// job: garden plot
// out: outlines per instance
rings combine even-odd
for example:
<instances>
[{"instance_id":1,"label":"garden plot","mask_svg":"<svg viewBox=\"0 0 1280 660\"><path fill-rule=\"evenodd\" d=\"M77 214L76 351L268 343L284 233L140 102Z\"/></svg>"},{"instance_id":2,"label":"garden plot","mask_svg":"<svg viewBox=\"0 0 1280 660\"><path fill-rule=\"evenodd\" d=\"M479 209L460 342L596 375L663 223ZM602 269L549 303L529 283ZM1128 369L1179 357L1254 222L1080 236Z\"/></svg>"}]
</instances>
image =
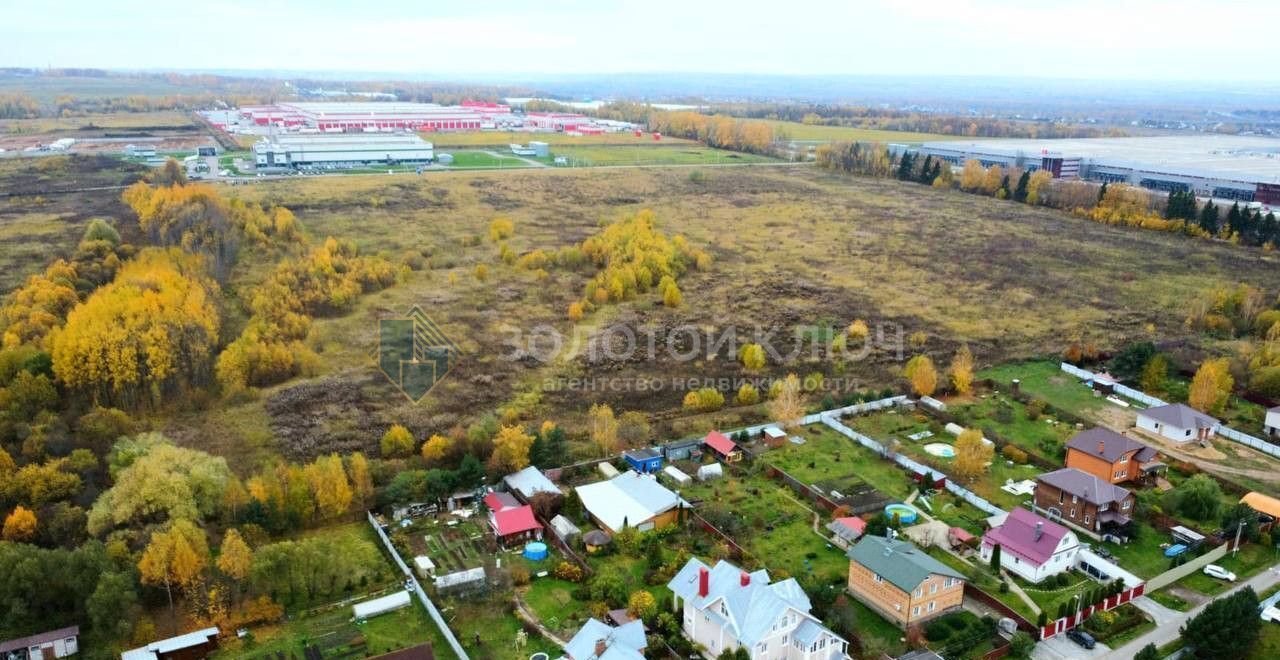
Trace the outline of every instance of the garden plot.
<instances>
[{"instance_id":1,"label":"garden plot","mask_svg":"<svg viewBox=\"0 0 1280 660\"><path fill-rule=\"evenodd\" d=\"M460 520L452 516L445 516L438 519L424 519L407 528L394 532L393 538L403 541L408 549L408 558L421 555L429 557L435 564L437 575L483 566L496 549L492 536L480 520Z\"/></svg>"}]
</instances>

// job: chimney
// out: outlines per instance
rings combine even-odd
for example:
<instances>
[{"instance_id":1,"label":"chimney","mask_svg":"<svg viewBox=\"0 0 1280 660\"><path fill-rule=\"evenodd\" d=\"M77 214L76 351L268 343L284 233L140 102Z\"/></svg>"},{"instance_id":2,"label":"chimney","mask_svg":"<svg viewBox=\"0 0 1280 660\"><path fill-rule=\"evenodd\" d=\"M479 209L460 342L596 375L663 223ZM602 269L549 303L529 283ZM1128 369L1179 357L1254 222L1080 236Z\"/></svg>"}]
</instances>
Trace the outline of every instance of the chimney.
<instances>
[{"instance_id":1,"label":"chimney","mask_svg":"<svg viewBox=\"0 0 1280 660\"><path fill-rule=\"evenodd\" d=\"M1043 521L1039 521L1036 523L1035 534L1035 541L1038 542L1041 538L1043 534L1043 528L1044 524Z\"/></svg>"},{"instance_id":2,"label":"chimney","mask_svg":"<svg viewBox=\"0 0 1280 660\"><path fill-rule=\"evenodd\" d=\"M607 649L607 644L606 640L602 638L597 640L595 644L595 657L598 658L604 655L604 654Z\"/></svg>"},{"instance_id":3,"label":"chimney","mask_svg":"<svg viewBox=\"0 0 1280 660\"><path fill-rule=\"evenodd\" d=\"M751 579L750 574L743 570L740 574L740 586L744 587L749 586Z\"/></svg>"},{"instance_id":4,"label":"chimney","mask_svg":"<svg viewBox=\"0 0 1280 660\"><path fill-rule=\"evenodd\" d=\"M1105 454L1105 443L1101 439L1098 443L1097 451L1099 455Z\"/></svg>"},{"instance_id":5,"label":"chimney","mask_svg":"<svg viewBox=\"0 0 1280 660\"><path fill-rule=\"evenodd\" d=\"M701 567L699 570L699 582L698 597L705 598L709 593L709 572L707 568Z\"/></svg>"}]
</instances>

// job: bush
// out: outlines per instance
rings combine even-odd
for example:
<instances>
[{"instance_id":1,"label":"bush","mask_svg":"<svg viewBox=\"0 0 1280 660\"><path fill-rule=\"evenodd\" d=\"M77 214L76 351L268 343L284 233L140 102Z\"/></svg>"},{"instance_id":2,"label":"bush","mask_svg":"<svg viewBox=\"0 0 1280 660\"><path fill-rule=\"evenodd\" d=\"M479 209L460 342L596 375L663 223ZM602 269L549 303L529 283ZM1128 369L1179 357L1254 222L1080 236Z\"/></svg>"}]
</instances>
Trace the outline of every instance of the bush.
<instances>
[{"instance_id":1,"label":"bush","mask_svg":"<svg viewBox=\"0 0 1280 660\"><path fill-rule=\"evenodd\" d=\"M510 574L513 584L517 586L523 586L529 584L531 580L531 575L529 569L522 565L517 564L510 567Z\"/></svg>"},{"instance_id":2,"label":"bush","mask_svg":"<svg viewBox=\"0 0 1280 660\"><path fill-rule=\"evenodd\" d=\"M1028 420L1035 421L1039 419L1044 413L1046 409L1046 404L1044 401L1037 399L1032 399L1026 406L1026 416Z\"/></svg>"},{"instance_id":3,"label":"bush","mask_svg":"<svg viewBox=\"0 0 1280 660\"><path fill-rule=\"evenodd\" d=\"M944 622L953 629L957 630L961 630L967 627L967 623L963 616L951 615L943 619Z\"/></svg>"},{"instance_id":4,"label":"bush","mask_svg":"<svg viewBox=\"0 0 1280 660\"><path fill-rule=\"evenodd\" d=\"M570 582L578 583L582 581L583 577L583 572L581 568L575 564L563 560L554 570L553 574L556 578Z\"/></svg>"},{"instance_id":5,"label":"bush","mask_svg":"<svg viewBox=\"0 0 1280 660\"><path fill-rule=\"evenodd\" d=\"M1021 449L1013 445L1006 445L1001 452L1006 458L1016 463L1025 464L1028 459L1027 453Z\"/></svg>"},{"instance_id":6,"label":"bush","mask_svg":"<svg viewBox=\"0 0 1280 660\"><path fill-rule=\"evenodd\" d=\"M925 628L924 634L926 639L932 642L939 642L947 639L951 634L951 628L941 621L932 621Z\"/></svg>"}]
</instances>

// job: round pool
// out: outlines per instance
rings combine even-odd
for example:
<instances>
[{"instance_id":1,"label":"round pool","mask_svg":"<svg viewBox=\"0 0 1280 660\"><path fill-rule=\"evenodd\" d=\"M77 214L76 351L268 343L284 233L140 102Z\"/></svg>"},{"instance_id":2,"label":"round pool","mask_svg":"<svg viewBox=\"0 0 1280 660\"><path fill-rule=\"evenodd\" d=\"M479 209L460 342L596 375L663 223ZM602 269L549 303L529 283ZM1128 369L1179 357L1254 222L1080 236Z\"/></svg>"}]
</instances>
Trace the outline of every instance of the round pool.
<instances>
[{"instance_id":1,"label":"round pool","mask_svg":"<svg viewBox=\"0 0 1280 660\"><path fill-rule=\"evenodd\" d=\"M543 652L537 652L530 656L530 660L549 660L548 654Z\"/></svg>"},{"instance_id":2,"label":"round pool","mask_svg":"<svg viewBox=\"0 0 1280 660\"><path fill-rule=\"evenodd\" d=\"M885 515L891 519L896 515L901 524L913 524L918 517L918 513L914 508L909 505L901 503L888 504L884 509Z\"/></svg>"},{"instance_id":3,"label":"round pool","mask_svg":"<svg viewBox=\"0 0 1280 660\"><path fill-rule=\"evenodd\" d=\"M927 452L933 455L946 458L955 458L955 450L950 444L944 443L930 443L923 446L923 449Z\"/></svg>"},{"instance_id":4,"label":"round pool","mask_svg":"<svg viewBox=\"0 0 1280 660\"><path fill-rule=\"evenodd\" d=\"M530 542L524 547L523 556L527 559L533 561L545 560L548 554L547 545L542 542Z\"/></svg>"}]
</instances>

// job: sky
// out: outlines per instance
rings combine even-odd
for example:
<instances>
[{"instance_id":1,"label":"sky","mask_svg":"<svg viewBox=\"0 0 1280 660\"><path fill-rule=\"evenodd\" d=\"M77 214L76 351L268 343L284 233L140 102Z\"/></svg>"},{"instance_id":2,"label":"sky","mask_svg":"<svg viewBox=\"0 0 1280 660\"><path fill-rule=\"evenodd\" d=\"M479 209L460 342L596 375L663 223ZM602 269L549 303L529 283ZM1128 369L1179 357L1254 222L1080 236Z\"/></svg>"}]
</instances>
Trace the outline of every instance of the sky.
<instances>
[{"instance_id":1,"label":"sky","mask_svg":"<svg viewBox=\"0 0 1280 660\"><path fill-rule=\"evenodd\" d=\"M369 71L452 76L508 74L679 73L970 75L1126 80L1275 80L1279 52L1267 31L1249 32L1245 26L1280 26L1280 3L1275 0L1072 0L1068 2L985 0L816 1L762 2L755 0L563 0L380 0L373 2L231 0L166 3L131 0L0 0L0 66L346 72Z\"/></svg>"}]
</instances>

